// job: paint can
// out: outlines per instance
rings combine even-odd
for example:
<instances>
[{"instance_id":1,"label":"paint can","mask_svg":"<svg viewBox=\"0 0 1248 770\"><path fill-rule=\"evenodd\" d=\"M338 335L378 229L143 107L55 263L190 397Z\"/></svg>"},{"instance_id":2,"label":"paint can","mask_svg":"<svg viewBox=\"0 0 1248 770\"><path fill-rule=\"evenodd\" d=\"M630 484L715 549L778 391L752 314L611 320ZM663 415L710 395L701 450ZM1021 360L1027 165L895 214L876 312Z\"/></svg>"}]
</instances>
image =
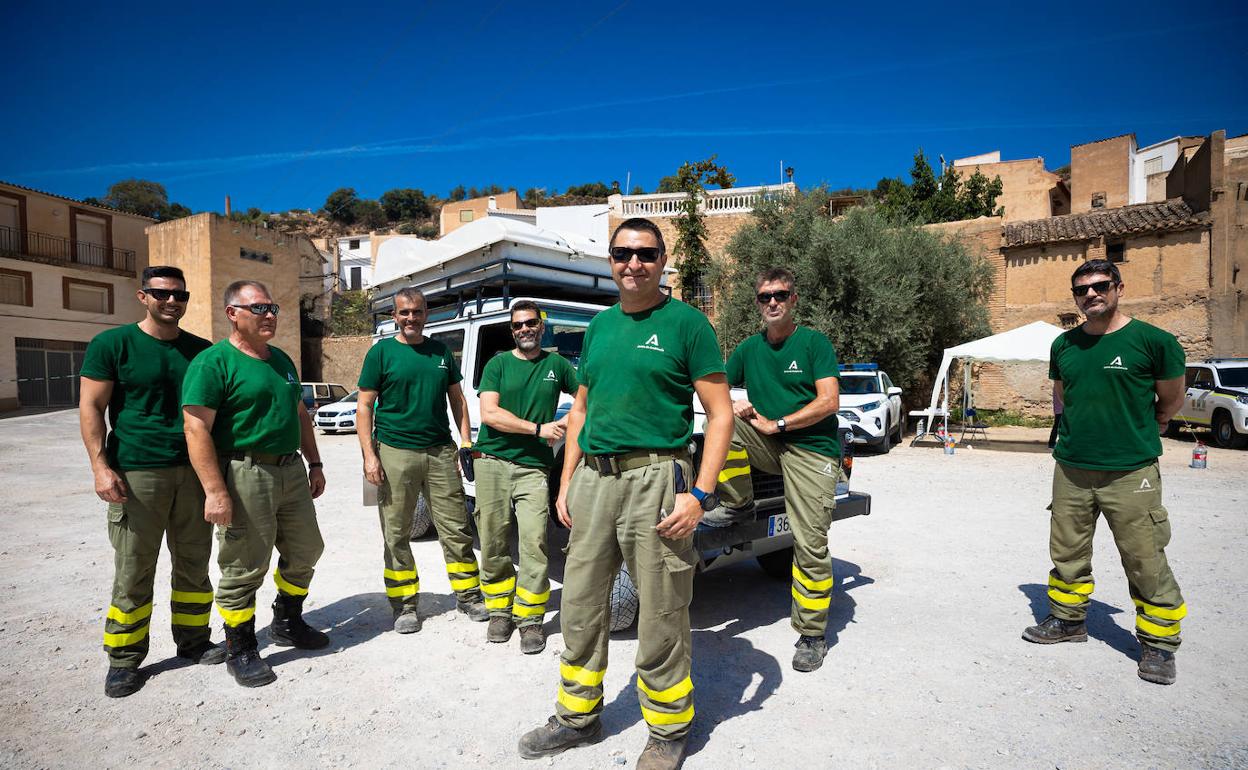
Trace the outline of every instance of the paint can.
<instances>
[{"instance_id":1,"label":"paint can","mask_svg":"<svg viewBox=\"0 0 1248 770\"><path fill-rule=\"evenodd\" d=\"M1207 469L1207 446L1198 441L1192 451L1192 458L1190 467L1196 469Z\"/></svg>"},{"instance_id":2,"label":"paint can","mask_svg":"<svg viewBox=\"0 0 1248 770\"><path fill-rule=\"evenodd\" d=\"M947 455L955 455L955 442L951 435L946 435L944 441L944 453Z\"/></svg>"}]
</instances>

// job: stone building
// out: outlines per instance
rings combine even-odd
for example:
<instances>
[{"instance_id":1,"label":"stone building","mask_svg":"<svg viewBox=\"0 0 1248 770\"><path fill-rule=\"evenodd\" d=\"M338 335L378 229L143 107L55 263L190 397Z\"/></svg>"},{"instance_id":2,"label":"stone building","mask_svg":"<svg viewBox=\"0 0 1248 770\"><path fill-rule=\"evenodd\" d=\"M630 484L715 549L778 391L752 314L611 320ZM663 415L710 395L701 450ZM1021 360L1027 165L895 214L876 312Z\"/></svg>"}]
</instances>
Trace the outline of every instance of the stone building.
<instances>
[{"instance_id":1,"label":"stone building","mask_svg":"<svg viewBox=\"0 0 1248 770\"><path fill-rule=\"evenodd\" d=\"M148 266L148 246L144 231L152 219L13 184L0 182L0 317L4 317L0 337L0 411L26 406L73 406L78 402L78 374L87 344L98 332L142 319L142 307L135 298L142 270Z\"/></svg>"},{"instance_id":2,"label":"stone building","mask_svg":"<svg viewBox=\"0 0 1248 770\"><path fill-rule=\"evenodd\" d=\"M1113 208L1148 202L1160 202L1168 197L1165 180L1178 158L1187 149L1197 147L1204 141L1204 137L1179 136L1140 148L1133 133L1071 146L1070 212L1080 213L1103 208Z\"/></svg>"},{"instance_id":3,"label":"stone building","mask_svg":"<svg viewBox=\"0 0 1248 770\"><path fill-rule=\"evenodd\" d=\"M511 190L504 193L448 203L443 206L440 212L440 236L444 236L463 225L486 217L489 209L521 209L517 191Z\"/></svg>"},{"instance_id":4,"label":"stone building","mask_svg":"<svg viewBox=\"0 0 1248 770\"><path fill-rule=\"evenodd\" d=\"M1056 173L1046 170L1043 158L1038 157L1011 161L1001 161L999 150L984 154L953 160L953 166L964 182L977 172L992 180L999 176L1002 182L1002 194L997 200L997 205L1003 208L1003 220L1008 221L1033 219L1070 213L1070 191L1064 179Z\"/></svg>"}]
</instances>

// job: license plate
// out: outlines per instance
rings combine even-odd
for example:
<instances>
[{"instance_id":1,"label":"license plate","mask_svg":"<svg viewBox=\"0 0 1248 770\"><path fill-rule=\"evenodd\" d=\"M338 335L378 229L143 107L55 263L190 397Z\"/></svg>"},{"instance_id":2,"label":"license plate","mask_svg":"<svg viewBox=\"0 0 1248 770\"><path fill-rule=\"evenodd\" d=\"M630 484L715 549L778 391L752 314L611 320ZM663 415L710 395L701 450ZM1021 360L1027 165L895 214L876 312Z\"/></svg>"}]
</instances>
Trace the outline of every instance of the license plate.
<instances>
[{"instance_id":1,"label":"license plate","mask_svg":"<svg viewBox=\"0 0 1248 770\"><path fill-rule=\"evenodd\" d=\"M769 516L768 537L791 533L790 523L788 513Z\"/></svg>"}]
</instances>

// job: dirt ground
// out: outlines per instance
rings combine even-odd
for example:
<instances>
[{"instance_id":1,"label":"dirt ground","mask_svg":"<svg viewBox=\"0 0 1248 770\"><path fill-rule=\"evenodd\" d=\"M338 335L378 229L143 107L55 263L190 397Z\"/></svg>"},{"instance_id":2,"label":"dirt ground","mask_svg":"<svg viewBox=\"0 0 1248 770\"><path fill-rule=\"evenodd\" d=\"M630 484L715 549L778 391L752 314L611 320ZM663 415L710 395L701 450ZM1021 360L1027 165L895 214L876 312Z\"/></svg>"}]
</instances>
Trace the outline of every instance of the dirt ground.
<instances>
[{"instance_id":1,"label":"dirt ground","mask_svg":"<svg viewBox=\"0 0 1248 770\"><path fill-rule=\"evenodd\" d=\"M808 675L790 670L789 590L748 561L698 577L692 609L696 718L686 767L908 767L1130 768L1248 767L1248 661L1239 606L1248 579L1248 453L1211 449L1207 471L1189 469L1191 442L1166 440L1161 469L1175 537L1168 552L1190 608L1176 686L1160 687L1137 679L1132 602L1107 527L1097 535L1097 585L1086 644L1043 647L1022 642L1019 632L1045 613L1050 458L1046 454L960 448L955 455L902 446L887 455L859 457L852 487L874 495L873 515L835 523L831 537L837 583L828 631L830 651L823 669ZM102 504L94 497L73 411L0 420L0 766L7 767L494 767L608 768L633 765L647 737L635 697L632 636L612 638L602 744L527 763L515 753L516 738L552 713L561 643L557 612L547 616L551 642L541 656L521 656L516 637L506 646L485 643L484 626L457 615L435 540L414 543L423 589L424 630L403 638L391 632L381 577L381 541L375 510L360 505L360 460L353 436L321 437L330 489L317 505L327 546L308 599L309 621L331 633L332 647L316 653L264 646L280 679L258 691L237 687L223 668L181 665L168 633L168 560L158 578L147 686L133 697L111 701L101 693L106 663L100 644L112 567ZM267 626L272 584L260 594L258 621Z\"/></svg>"}]
</instances>

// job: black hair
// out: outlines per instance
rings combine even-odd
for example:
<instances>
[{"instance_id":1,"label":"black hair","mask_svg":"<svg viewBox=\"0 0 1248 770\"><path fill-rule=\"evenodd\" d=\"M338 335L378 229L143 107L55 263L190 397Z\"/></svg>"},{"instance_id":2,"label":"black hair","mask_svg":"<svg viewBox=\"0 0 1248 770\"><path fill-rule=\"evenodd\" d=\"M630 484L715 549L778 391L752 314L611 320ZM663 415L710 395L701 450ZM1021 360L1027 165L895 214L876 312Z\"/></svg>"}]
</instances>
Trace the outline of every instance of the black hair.
<instances>
[{"instance_id":1,"label":"black hair","mask_svg":"<svg viewBox=\"0 0 1248 770\"><path fill-rule=\"evenodd\" d=\"M185 285L186 281L183 272L180 268L169 266L149 266L143 270L142 277L142 285L147 286L151 278L163 278L174 279L180 281Z\"/></svg>"},{"instance_id":2,"label":"black hair","mask_svg":"<svg viewBox=\"0 0 1248 770\"><path fill-rule=\"evenodd\" d=\"M543 315L541 310L537 303L530 300L520 300L511 305L510 309L511 317L514 318L515 313L522 311L529 311L534 313L541 320Z\"/></svg>"},{"instance_id":3,"label":"black hair","mask_svg":"<svg viewBox=\"0 0 1248 770\"><path fill-rule=\"evenodd\" d=\"M1074 271L1071 277L1072 287L1076 279L1082 276L1094 274L1108 274L1116 285L1122 283L1120 272L1114 263L1104 259L1093 259L1085 262Z\"/></svg>"},{"instance_id":4,"label":"black hair","mask_svg":"<svg viewBox=\"0 0 1248 770\"><path fill-rule=\"evenodd\" d=\"M648 219L634 216L619 224L612 234L609 245L613 246L618 234L623 230L630 230L650 233L655 237L661 256L666 256L666 245L661 230L655 223Z\"/></svg>"}]
</instances>

